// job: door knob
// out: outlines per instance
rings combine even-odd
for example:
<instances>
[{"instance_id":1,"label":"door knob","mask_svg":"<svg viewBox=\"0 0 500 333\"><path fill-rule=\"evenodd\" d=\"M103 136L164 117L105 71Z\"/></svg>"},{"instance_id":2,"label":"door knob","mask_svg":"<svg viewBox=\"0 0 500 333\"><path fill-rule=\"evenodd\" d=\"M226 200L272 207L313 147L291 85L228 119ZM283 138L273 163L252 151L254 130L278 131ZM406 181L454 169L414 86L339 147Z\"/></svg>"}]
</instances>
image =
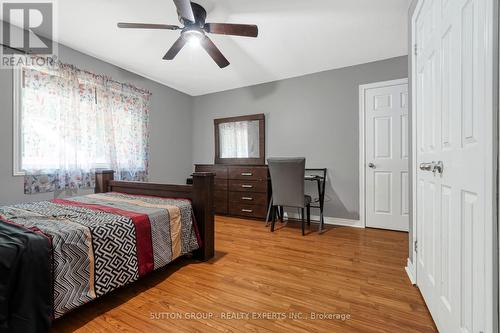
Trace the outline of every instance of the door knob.
<instances>
[{"instance_id":1,"label":"door knob","mask_svg":"<svg viewBox=\"0 0 500 333\"><path fill-rule=\"evenodd\" d=\"M376 169L376 168L375 164L371 163L369 163L368 166L369 168Z\"/></svg>"},{"instance_id":2,"label":"door knob","mask_svg":"<svg viewBox=\"0 0 500 333\"><path fill-rule=\"evenodd\" d=\"M444 169L444 166L442 161L438 161L436 164L435 162L433 168L432 172L434 173L438 172L436 173L442 174Z\"/></svg>"},{"instance_id":3,"label":"door knob","mask_svg":"<svg viewBox=\"0 0 500 333\"><path fill-rule=\"evenodd\" d=\"M420 165L420 169L423 171L433 171L435 166L435 162L434 161L430 163L421 163Z\"/></svg>"}]
</instances>

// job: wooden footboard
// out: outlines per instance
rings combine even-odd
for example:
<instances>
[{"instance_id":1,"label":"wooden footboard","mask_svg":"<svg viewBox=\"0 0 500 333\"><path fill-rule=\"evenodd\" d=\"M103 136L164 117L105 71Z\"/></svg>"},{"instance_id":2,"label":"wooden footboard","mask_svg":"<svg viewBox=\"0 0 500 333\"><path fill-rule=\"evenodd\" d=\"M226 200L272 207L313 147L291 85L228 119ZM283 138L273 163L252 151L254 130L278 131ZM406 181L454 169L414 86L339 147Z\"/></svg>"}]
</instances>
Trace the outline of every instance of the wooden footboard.
<instances>
[{"instance_id":1,"label":"wooden footboard","mask_svg":"<svg viewBox=\"0 0 500 333\"><path fill-rule=\"evenodd\" d=\"M215 232L214 225L213 199L214 183L214 173L193 173L193 185L172 185L153 183L138 182L118 181L113 180L114 171L105 170L96 171L96 182L95 193L114 192L143 195L148 195L164 197L189 199L192 203L195 217L200 234L203 243L201 248L196 251L195 255L199 260L206 261L214 257L215 251L214 236Z\"/></svg>"}]
</instances>

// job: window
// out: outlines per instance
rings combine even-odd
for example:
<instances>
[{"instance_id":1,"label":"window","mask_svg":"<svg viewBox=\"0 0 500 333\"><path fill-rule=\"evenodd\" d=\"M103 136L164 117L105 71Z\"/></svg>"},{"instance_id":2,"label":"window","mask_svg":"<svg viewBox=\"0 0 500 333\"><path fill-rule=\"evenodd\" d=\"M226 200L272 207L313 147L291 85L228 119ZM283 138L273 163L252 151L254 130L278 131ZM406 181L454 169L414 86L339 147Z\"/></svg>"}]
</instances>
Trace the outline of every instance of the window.
<instances>
[{"instance_id":1,"label":"window","mask_svg":"<svg viewBox=\"0 0 500 333\"><path fill-rule=\"evenodd\" d=\"M59 65L57 69L25 67L17 70L14 76L14 126L14 175L67 174L91 172L96 168L110 168L116 171L118 179L142 180L147 173L148 161L148 120L149 94L134 87L116 82L108 78L79 70L70 65Z\"/></svg>"}]
</instances>

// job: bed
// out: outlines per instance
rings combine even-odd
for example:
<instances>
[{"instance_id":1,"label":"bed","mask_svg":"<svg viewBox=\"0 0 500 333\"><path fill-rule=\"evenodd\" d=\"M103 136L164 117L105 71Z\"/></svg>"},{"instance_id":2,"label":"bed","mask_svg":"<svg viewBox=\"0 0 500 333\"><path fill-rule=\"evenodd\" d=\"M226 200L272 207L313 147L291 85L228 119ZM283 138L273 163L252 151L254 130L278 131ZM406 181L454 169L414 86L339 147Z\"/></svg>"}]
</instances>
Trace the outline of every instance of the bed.
<instances>
[{"instance_id":1,"label":"bed","mask_svg":"<svg viewBox=\"0 0 500 333\"><path fill-rule=\"evenodd\" d=\"M95 194L68 198L0 207L0 332L47 332L52 321L77 308L116 289L131 283L181 257L189 255L205 262L214 256L213 173L194 173L192 185L171 185L135 182L113 181L113 171L97 171Z\"/></svg>"}]
</instances>

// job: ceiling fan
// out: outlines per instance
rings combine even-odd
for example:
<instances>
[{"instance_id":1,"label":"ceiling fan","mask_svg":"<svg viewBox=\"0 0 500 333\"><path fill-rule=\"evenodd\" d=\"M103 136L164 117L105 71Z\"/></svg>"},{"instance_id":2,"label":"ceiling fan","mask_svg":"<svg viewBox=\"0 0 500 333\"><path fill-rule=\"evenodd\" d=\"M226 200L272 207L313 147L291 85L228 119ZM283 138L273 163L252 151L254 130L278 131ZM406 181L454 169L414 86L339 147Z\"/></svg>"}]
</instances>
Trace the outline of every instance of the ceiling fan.
<instances>
[{"instance_id":1,"label":"ceiling fan","mask_svg":"<svg viewBox=\"0 0 500 333\"><path fill-rule=\"evenodd\" d=\"M177 9L179 20L185 27L180 27L176 25L154 24L132 23L118 23L117 26L121 28L157 29L174 30L181 30L181 35L168 51L163 58L165 60L173 60L183 47L188 43L201 45L217 64L221 68L225 68L230 64L223 54L206 34L209 33L250 37L258 37L258 27L255 25L218 23L205 23L207 14L206 10L200 5L189 0L173 0Z\"/></svg>"}]
</instances>

